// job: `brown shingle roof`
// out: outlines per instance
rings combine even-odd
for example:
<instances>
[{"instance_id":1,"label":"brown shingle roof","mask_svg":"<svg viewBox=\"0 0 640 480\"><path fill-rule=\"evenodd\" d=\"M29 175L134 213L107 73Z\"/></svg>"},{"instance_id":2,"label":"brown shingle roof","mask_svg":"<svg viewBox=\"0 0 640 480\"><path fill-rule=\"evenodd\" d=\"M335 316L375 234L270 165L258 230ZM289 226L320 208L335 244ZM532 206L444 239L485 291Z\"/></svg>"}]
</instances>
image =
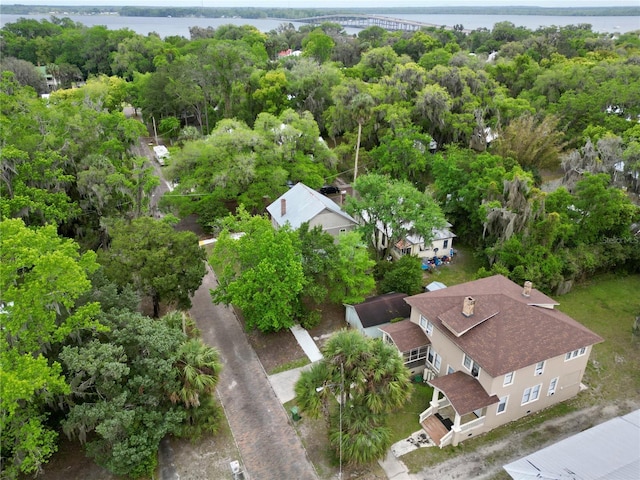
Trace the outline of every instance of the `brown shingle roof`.
<instances>
[{"instance_id":1,"label":"brown shingle roof","mask_svg":"<svg viewBox=\"0 0 640 480\"><path fill-rule=\"evenodd\" d=\"M411 307L403 300L408 296L404 293L391 293L370 298L359 304L353 305L364 328L366 328L387 323L396 318L409 318L411 311Z\"/></svg>"},{"instance_id":2,"label":"brown shingle roof","mask_svg":"<svg viewBox=\"0 0 640 480\"><path fill-rule=\"evenodd\" d=\"M439 315L439 320L457 336L461 336L467 331L483 322L496 315L498 311L495 306L490 302L479 301L475 298L476 302L473 315L467 317L462 312L462 305L456 306Z\"/></svg>"},{"instance_id":3,"label":"brown shingle roof","mask_svg":"<svg viewBox=\"0 0 640 480\"><path fill-rule=\"evenodd\" d=\"M379 328L389 335L400 352L405 352L420 347L425 346L431 343L429 339L420 327L408 319L407 319L381 327Z\"/></svg>"},{"instance_id":4,"label":"brown shingle roof","mask_svg":"<svg viewBox=\"0 0 640 480\"><path fill-rule=\"evenodd\" d=\"M477 380L464 372L458 371L451 374L432 379L428 383L443 392L451 404L458 414L463 415L499 402L499 398L495 395L489 396Z\"/></svg>"},{"instance_id":5,"label":"brown shingle roof","mask_svg":"<svg viewBox=\"0 0 640 480\"><path fill-rule=\"evenodd\" d=\"M447 336L494 378L501 375L574 350L601 342L602 338L565 314L551 308L545 308L537 305L557 305L554 300L534 289L529 297L522 296L522 287L501 275L486 278L406 298L407 303L418 310L433 323L435 328ZM475 309L482 309L485 304L498 311L496 315L479 324L457 337L442 324L440 317L453 309L461 310L466 296L472 296L476 301Z\"/></svg>"}]
</instances>

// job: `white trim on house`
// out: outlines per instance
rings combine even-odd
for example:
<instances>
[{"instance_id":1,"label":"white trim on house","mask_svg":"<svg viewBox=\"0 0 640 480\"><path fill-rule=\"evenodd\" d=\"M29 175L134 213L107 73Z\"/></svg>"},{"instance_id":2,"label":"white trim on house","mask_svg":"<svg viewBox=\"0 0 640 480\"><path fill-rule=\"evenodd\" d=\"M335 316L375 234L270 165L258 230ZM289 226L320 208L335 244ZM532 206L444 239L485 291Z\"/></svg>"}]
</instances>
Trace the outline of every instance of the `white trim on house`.
<instances>
[{"instance_id":1,"label":"white trim on house","mask_svg":"<svg viewBox=\"0 0 640 480\"><path fill-rule=\"evenodd\" d=\"M554 395L556 390L559 379L559 377L554 377L550 382L548 389L547 396L549 396Z\"/></svg>"},{"instance_id":2,"label":"white trim on house","mask_svg":"<svg viewBox=\"0 0 640 480\"><path fill-rule=\"evenodd\" d=\"M504 375L503 386L508 386L513 384L516 372L514 371L513 371Z\"/></svg>"},{"instance_id":3,"label":"white trim on house","mask_svg":"<svg viewBox=\"0 0 640 480\"><path fill-rule=\"evenodd\" d=\"M587 349L586 347L582 347L582 348L575 350L571 352L567 352L565 355L565 361L568 361L581 356L585 355Z\"/></svg>"},{"instance_id":4,"label":"white trim on house","mask_svg":"<svg viewBox=\"0 0 640 480\"><path fill-rule=\"evenodd\" d=\"M523 393L521 405L525 405L533 402L539 400L540 392L542 384L538 384L534 386L526 388Z\"/></svg>"},{"instance_id":5,"label":"white trim on house","mask_svg":"<svg viewBox=\"0 0 640 480\"><path fill-rule=\"evenodd\" d=\"M481 368L479 364L473 360L470 356L465 353L463 353L463 361L462 363L465 368L469 371L474 378L478 378L480 374ZM466 361L469 360L469 362ZM468 363L469 365L466 364Z\"/></svg>"},{"instance_id":6,"label":"white trim on house","mask_svg":"<svg viewBox=\"0 0 640 480\"><path fill-rule=\"evenodd\" d=\"M506 412L508 403L509 395L500 398L500 402L498 404L496 408L496 415L502 414L502 413ZM501 409L502 406L502 411Z\"/></svg>"}]
</instances>

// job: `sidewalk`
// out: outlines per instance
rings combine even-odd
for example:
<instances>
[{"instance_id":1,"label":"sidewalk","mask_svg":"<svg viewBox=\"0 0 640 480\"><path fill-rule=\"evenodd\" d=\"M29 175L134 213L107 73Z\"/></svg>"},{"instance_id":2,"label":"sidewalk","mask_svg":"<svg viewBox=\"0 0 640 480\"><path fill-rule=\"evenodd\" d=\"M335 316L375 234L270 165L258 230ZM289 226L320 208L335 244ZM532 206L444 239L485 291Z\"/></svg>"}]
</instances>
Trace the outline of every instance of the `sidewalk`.
<instances>
[{"instance_id":1,"label":"sidewalk","mask_svg":"<svg viewBox=\"0 0 640 480\"><path fill-rule=\"evenodd\" d=\"M391 480L418 480L417 476L408 473L407 467L389 450L386 455L385 459L377 461L383 469L388 479Z\"/></svg>"},{"instance_id":2,"label":"sidewalk","mask_svg":"<svg viewBox=\"0 0 640 480\"><path fill-rule=\"evenodd\" d=\"M289 329L293 334L301 347L312 363L317 361L323 358L322 354L306 329L303 328L299 325L295 325Z\"/></svg>"},{"instance_id":3,"label":"sidewalk","mask_svg":"<svg viewBox=\"0 0 640 480\"><path fill-rule=\"evenodd\" d=\"M302 367L278 373L268 377L274 391L279 400L283 404L292 400L295 398L294 386L300 376L301 372L311 368L312 364L309 364Z\"/></svg>"}]
</instances>

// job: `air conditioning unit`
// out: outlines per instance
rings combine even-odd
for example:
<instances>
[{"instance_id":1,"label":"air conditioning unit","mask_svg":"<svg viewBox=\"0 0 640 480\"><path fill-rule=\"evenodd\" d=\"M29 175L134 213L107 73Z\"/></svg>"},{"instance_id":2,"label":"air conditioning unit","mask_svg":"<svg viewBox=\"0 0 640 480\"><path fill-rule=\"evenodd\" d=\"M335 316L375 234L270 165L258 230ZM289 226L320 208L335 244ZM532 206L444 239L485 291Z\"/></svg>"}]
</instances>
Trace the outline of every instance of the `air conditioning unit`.
<instances>
[{"instance_id":1,"label":"air conditioning unit","mask_svg":"<svg viewBox=\"0 0 640 480\"><path fill-rule=\"evenodd\" d=\"M433 379L435 376L434 372L428 368L425 368L423 374L423 381L426 382L427 382Z\"/></svg>"}]
</instances>

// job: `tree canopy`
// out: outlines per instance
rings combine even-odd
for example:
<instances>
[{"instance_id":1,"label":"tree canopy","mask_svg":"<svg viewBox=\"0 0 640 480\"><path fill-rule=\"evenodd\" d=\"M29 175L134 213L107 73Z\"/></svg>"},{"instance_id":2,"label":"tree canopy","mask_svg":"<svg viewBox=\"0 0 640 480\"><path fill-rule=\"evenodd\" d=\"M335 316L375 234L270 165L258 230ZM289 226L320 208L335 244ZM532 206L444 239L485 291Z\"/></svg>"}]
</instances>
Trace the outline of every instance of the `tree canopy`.
<instances>
[{"instance_id":1,"label":"tree canopy","mask_svg":"<svg viewBox=\"0 0 640 480\"><path fill-rule=\"evenodd\" d=\"M233 304L241 308L248 329L257 328L263 332L276 331L293 326L299 311L299 294L303 291L304 277L299 251L297 234L288 228L274 229L267 217L251 216L241 208L237 217L230 217L226 222L212 253L211 262L222 266L222 272L219 278L219 286L211 292L213 301L219 303Z\"/></svg>"},{"instance_id":2,"label":"tree canopy","mask_svg":"<svg viewBox=\"0 0 640 480\"><path fill-rule=\"evenodd\" d=\"M322 350L325 357L303 373L295 384L296 400L302 410L314 417L324 415L330 423L329 438L334 451L341 451L346 462L358 464L367 463L384 457L391 444L391 439L387 421L389 413L402 406L410 396L410 376L396 347L385 343L378 339L369 338L356 331L342 331L332 337ZM342 407L342 426L339 421L339 408L329 406L332 396L339 396Z\"/></svg>"},{"instance_id":3,"label":"tree canopy","mask_svg":"<svg viewBox=\"0 0 640 480\"><path fill-rule=\"evenodd\" d=\"M0 222L2 249L0 309L3 324L1 385L3 468L7 477L36 473L56 449L56 429L63 419L70 435L87 434L87 451L102 464L127 476L150 471L159 434L211 431L217 417L211 393L218 369L216 354L186 334L178 315L154 322L131 312L143 294L151 297L158 316L160 303L186 309L206 270L196 236L175 231L167 222L149 219L159 166L147 160L149 138L159 132L158 140L172 143L172 162L164 169L169 189L159 207L178 216L196 214L206 231L223 230L210 260L223 268L215 300L240 306L249 326L272 332L296 323L313 326L323 303L358 302L377 290L371 274L376 271L379 291L398 290L412 293L420 289L416 258L373 264L367 244L382 258L408 234L430 240L432 231L450 221L460 243L471 246L483 264L478 276L500 271L518 283L529 279L546 292L562 292L599 272L640 272L638 193L640 189L640 43L636 32L601 33L584 24L530 30L508 22L468 32L462 26L391 32L372 26L352 37L335 23L297 28L287 23L268 33L237 25L191 29L191 39L84 26L67 18L21 19L2 28L0 95ZM261 213L293 183L301 181L315 190L339 180L355 187L344 207L363 222L360 232L332 237L310 228L274 230ZM342 435L344 452L356 463L376 458L389 441L381 407L350 369L344 370L352 408L347 411L344 431L331 430L332 446ZM338 363L315 366L307 386L323 384L336 391ZM352 339L342 341L360 357L383 358L395 369L396 361L385 353ZM152 345L153 359L136 350L136 342ZM320 408L333 411L336 405L323 396ZM124 105L133 106L133 117L124 116ZM373 361L364 371L385 369ZM383 404L395 403L381 390ZM144 372L145 361L159 371Z\"/></svg>"},{"instance_id":4,"label":"tree canopy","mask_svg":"<svg viewBox=\"0 0 640 480\"><path fill-rule=\"evenodd\" d=\"M60 363L54 359L50 361L46 355L71 338L93 330L104 329L98 320L99 306L95 302L77 306L78 299L92 287L88 276L98 268L94 251L80 254L78 245L72 240L59 237L54 226L30 229L19 219L7 219L0 222L0 312L3 333L0 337L0 390L0 431L3 448L3 468L9 476L15 477L19 474L37 473L55 451L57 434L46 422L50 412L46 405L69 392Z\"/></svg>"},{"instance_id":5,"label":"tree canopy","mask_svg":"<svg viewBox=\"0 0 640 480\"><path fill-rule=\"evenodd\" d=\"M368 174L357 179L354 183L354 189L358 192L358 196L349 197L345 206L346 211L362 219L361 226L363 237L367 239L378 253L378 258L383 258L396 243L408 235L417 235L422 237L427 245L433 237L433 229L444 227L444 218L439 206L428 193L419 191L408 182L377 174Z\"/></svg>"},{"instance_id":6,"label":"tree canopy","mask_svg":"<svg viewBox=\"0 0 640 480\"><path fill-rule=\"evenodd\" d=\"M169 223L149 217L141 217L129 223L117 221L110 230L111 241L107 249L100 251L100 261L104 265L107 276L122 286L130 283L143 295L147 295L152 299L154 318L159 315L161 301L187 310L191 305L190 298L200 285L206 272L204 262L206 253L199 247L197 238L194 233L186 231L175 231Z\"/></svg>"}]
</instances>

